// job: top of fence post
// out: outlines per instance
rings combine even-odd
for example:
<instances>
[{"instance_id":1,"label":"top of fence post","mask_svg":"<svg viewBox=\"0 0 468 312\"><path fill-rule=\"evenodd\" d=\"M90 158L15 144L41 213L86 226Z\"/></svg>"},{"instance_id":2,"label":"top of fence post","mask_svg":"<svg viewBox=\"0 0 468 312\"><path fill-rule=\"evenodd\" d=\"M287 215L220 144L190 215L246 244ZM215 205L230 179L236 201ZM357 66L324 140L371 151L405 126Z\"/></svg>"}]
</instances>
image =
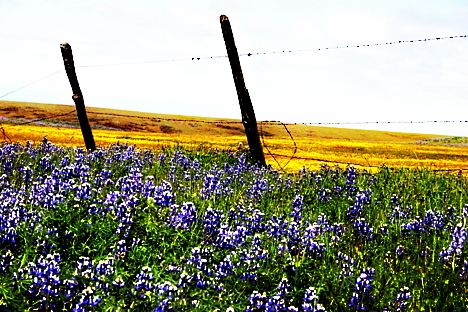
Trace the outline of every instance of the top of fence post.
<instances>
[{"instance_id":1,"label":"top of fence post","mask_svg":"<svg viewBox=\"0 0 468 312\"><path fill-rule=\"evenodd\" d=\"M65 68L73 93L72 99L75 103L77 113L80 125L87 150L91 150L92 151L96 150L96 146L90 125L87 117L86 110L83 97L78 81L75 69L72 51L71 46L67 43L61 43L60 46Z\"/></svg>"},{"instance_id":2,"label":"top of fence post","mask_svg":"<svg viewBox=\"0 0 468 312\"><path fill-rule=\"evenodd\" d=\"M239 104L241 110L242 120L250 150L251 156L262 166L266 166L266 163L258 131L256 118L250 96L246 87L245 84L237 50L234 39L230 23L228 17L225 15L221 15L220 20L222 31L231 68L233 77L237 92Z\"/></svg>"}]
</instances>

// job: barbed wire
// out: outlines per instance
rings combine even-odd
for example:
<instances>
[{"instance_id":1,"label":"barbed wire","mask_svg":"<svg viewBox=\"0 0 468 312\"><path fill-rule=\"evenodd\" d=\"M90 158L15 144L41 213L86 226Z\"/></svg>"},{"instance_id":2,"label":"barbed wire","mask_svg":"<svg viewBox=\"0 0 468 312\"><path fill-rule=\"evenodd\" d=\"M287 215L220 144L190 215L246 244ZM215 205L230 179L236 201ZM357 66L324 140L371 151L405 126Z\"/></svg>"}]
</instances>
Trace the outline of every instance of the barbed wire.
<instances>
[{"instance_id":1,"label":"barbed wire","mask_svg":"<svg viewBox=\"0 0 468 312\"><path fill-rule=\"evenodd\" d=\"M88 68L93 67L108 67L115 66L134 65L149 64L156 63L177 62L183 61L198 60L215 59L222 58L226 58L229 56L225 55L221 55L223 56L214 56L196 57L192 57L177 59L173 59L157 60L151 61L129 62L118 63L102 64L80 65L74 67Z\"/></svg>"},{"instance_id":2,"label":"barbed wire","mask_svg":"<svg viewBox=\"0 0 468 312\"><path fill-rule=\"evenodd\" d=\"M382 46L395 44L420 42L435 41L449 39L462 38L466 38L468 35L460 35L458 36L451 36L431 38L426 39L408 40L401 40L397 41L380 43L368 44L354 45L338 46L322 48L303 49L289 50L284 50L264 52L252 52L239 54L239 56L247 56L266 55L270 54L291 53L303 52L320 51L340 49L353 48L365 47L378 46ZM133 62L127 62L107 64L81 65L75 67L99 67L114 66L131 65L148 64L155 63L172 62L196 60L203 60L223 58L227 58L227 55L219 55L215 56L210 56L192 57L176 59L170 59L149 61Z\"/></svg>"},{"instance_id":3,"label":"barbed wire","mask_svg":"<svg viewBox=\"0 0 468 312\"><path fill-rule=\"evenodd\" d=\"M52 118L64 116L69 115L77 111L74 108L72 111L65 113L62 114L50 115L46 117L38 119L34 119L23 122L22 123L12 124L4 126L2 125L1 127L2 129L12 127L18 126L25 125L41 121L48 120Z\"/></svg>"},{"instance_id":4,"label":"barbed wire","mask_svg":"<svg viewBox=\"0 0 468 312\"><path fill-rule=\"evenodd\" d=\"M310 160L322 162L338 164L342 164L360 166L375 168L379 168L383 166L368 165L370 164L363 165L350 162L344 162L333 160L329 160L317 158L304 157L294 156L290 158L292 159L309 160ZM276 154L270 154L273 156L285 157L289 158L291 156L286 155Z\"/></svg>"},{"instance_id":5,"label":"barbed wire","mask_svg":"<svg viewBox=\"0 0 468 312\"><path fill-rule=\"evenodd\" d=\"M286 125L283 123L281 123L281 124L289 135L294 145L294 149L293 153L290 157L289 159L284 166L280 165L280 164L271 152L267 144L265 144L263 129L263 124L264 123L260 122L260 135L262 139L262 143L265 148L269 154L270 155L271 155L274 160L280 168L280 170L284 171L284 168L288 165L295 155L297 151L297 145L291 133L288 129Z\"/></svg>"},{"instance_id":6,"label":"barbed wire","mask_svg":"<svg viewBox=\"0 0 468 312\"><path fill-rule=\"evenodd\" d=\"M379 43L369 44L353 45L339 46L323 48L307 49L291 50L287 50L267 52L259 52L251 53L239 54L239 56L245 56L262 55L269 54L288 53L305 52L316 51L331 50L338 49L357 48L364 47L379 46L392 45L396 44L409 43L421 42L434 41L449 39L460 38L466 38L468 35L461 35L457 36L451 36L431 38L426 39L408 40L402 40L390 42Z\"/></svg>"},{"instance_id":7,"label":"barbed wire","mask_svg":"<svg viewBox=\"0 0 468 312\"><path fill-rule=\"evenodd\" d=\"M468 123L468 120L437 120L415 121L369 121L347 122L320 122L298 123L286 123L274 120L275 121L264 120L266 121L258 121L257 124L273 126L280 126L285 127L287 132L291 135L286 127L286 126L303 125L346 125L369 124L411 124L434 123ZM209 124L242 124L242 121L230 121L218 120L212 121L192 119L165 118L161 117L153 117L107 113L95 112L87 110L87 114L101 115L105 115L117 117L134 118L150 120L156 122L164 121L181 122L206 123ZM24 124L45 120L70 114L77 110L71 110L73 111L63 114L53 115L40 119L34 119L34 120L25 122ZM20 123L15 125L21 125Z\"/></svg>"},{"instance_id":8,"label":"barbed wire","mask_svg":"<svg viewBox=\"0 0 468 312\"><path fill-rule=\"evenodd\" d=\"M304 158L295 156L297 149L297 145L292 135L287 126L296 125L342 125L365 124L384 124L407 123L459 123L468 122L463 120L455 121L451 120L445 121L432 120L430 121L372 121L350 122L322 122L300 123L285 123L278 121L261 121L259 122L263 144L266 148L268 152L282 170L289 164L292 159L300 159L317 161L329 163L337 163L360 166L371 167L379 167L377 166L353 164L348 162L340 162L322 159L310 158ZM263 128L263 124L272 125L279 125L285 128L291 139L294 145L294 149L293 154L289 156L271 153L264 141ZM251 56L273 54L317 51L378 46L392 45L396 44L409 43L433 41L458 38L466 38L468 35L462 35L458 36L452 36L413 40L402 40L390 42L356 45L351 45L322 48L293 50L288 50L265 52L243 53L238 56ZM82 68L145 64L196 60L205 60L210 59L227 58L227 55L211 56L161 60L137 62L131 62L108 64L82 65L75 66ZM163 118L157 117L134 116L106 113L93 112L89 111L88 114L93 114L149 119L153 121L195 122L214 124L239 124L243 121L208 121L192 119ZM43 118L30 120L17 124L5 126L1 125L0 130L5 138L11 143L11 140L5 132L5 128L29 124L71 114L76 112L75 109L67 113L52 115ZM60 69L48 75L29 83L3 95L0 98L5 97L38 82L48 78L64 70ZM289 157L287 163L282 167L274 156L281 157ZM434 170L437 171L462 171L467 169L444 170Z\"/></svg>"},{"instance_id":9,"label":"barbed wire","mask_svg":"<svg viewBox=\"0 0 468 312\"><path fill-rule=\"evenodd\" d=\"M267 150L268 154L272 156L273 159L280 168L280 170L284 171L284 167L280 165L280 164L276 158L274 157L269 148L265 143L263 131L263 127L261 122L260 125L260 136L262 140L262 144L265 149Z\"/></svg>"},{"instance_id":10,"label":"barbed wire","mask_svg":"<svg viewBox=\"0 0 468 312\"><path fill-rule=\"evenodd\" d=\"M304 160L311 161L309 160L327 163L337 164L348 165L363 167L368 168L382 168L387 166L385 165L377 165L363 164L359 164L351 162L347 162L332 160L323 159L319 158L301 157L296 156L292 157L288 155L276 154L269 154L272 156L283 157L287 158ZM454 168L452 169L434 169L431 171L442 172L455 172L468 171L468 168Z\"/></svg>"},{"instance_id":11,"label":"barbed wire","mask_svg":"<svg viewBox=\"0 0 468 312\"><path fill-rule=\"evenodd\" d=\"M36 80L23 86L12 91L1 96L0 97L1 98L2 98L11 94L27 87L38 82L50 77L64 70L65 69L61 69L59 70L54 72L46 76Z\"/></svg>"},{"instance_id":12,"label":"barbed wire","mask_svg":"<svg viewBox=\"0 0 468 312\"><path fill-rule=\"evenodd\" d=\"M390 42L367 44L355 45L337 46L322 48L303 49L289 50L284 50L264 52L252 52L239 54L239 56L247 56L266 55L270 54L291 53L303 52L320 51L353 48L389 45L407 43L434 41L449 39L462 38L468 37L468 35L461 35L457 36L451 36L431 38L424 39L410 40L402 40ZM131 62L127 62L106 64L102 64L80 65L75 67L101 67L114 66L131 65L148 64L155 63L174 62L196 60L203 60L225 58L229 57L226 55L218 55L216 56L211 56L191 57L176 59L170 59L149 61Z\"/></svg>"},{"instance_id":13,"label":"barbed wire","mask_svg":"<svg viewBox=\"0 0 468 312\"><path fill-rule=\"evenodd\" d=\"M408 124L433 123L459 123L468 122L468 120L428 120L424 121L371 121L349 122L322 122L300 123L293 123L296 125L343 125L364 124L394 124L399 123L404 124L402 123Z\"/></svg>"},{"instance_id":14,"label":"barbed wire","mask_svg":"<svg viewBox=\"0 0 468 312\"><path fill-rule=\"evenodd\" d=\"M290 130L288 129L287 124L276 121L260 121L257 123L260 128L260 133L263 145L267 152L267 155L272 157L282 172L284 171L288 164L294 159L309 161L314 161L332 164L350 165L368 168L381 168L385 165L377 165L365 164L353 162L332 160L320 158L304 157L296 156L298 147ZM263 131L263 125L265 124L284 127L294 145L294 149L292 155L286 155L273 153L269 148L267 143L265 143L265 135ZM74 109L66 113L56 114L43 118L30 120L16 124L10 125L0 125L0 131L5 141L8 141L11 145L12 141L5 131L5 128L29 124L40 121L42 121L57 117L69 115L77 111ZM140 116L133 116L109 113L89 112L87 114L93 114L108 115L122 117L129 117L159 120L186 122L198 122L214 124L220 124L227 123L220 121L205 121L185 119L160 118L156 118ZM434 169L431 171L442 172L459 172L468 171L468 168L455 168L453 169ZM277 157L283 157L288 159L285 165L281 165ZM243 123L240 121L230 121L229 123ZM292 126L297 124L288 124Z\"/></svg>"},{"instance_id":15,"label":"barbed wire","mask_svg":"<svg viewBox=\"0 0 468 312\"><path fill-rule=\"evenodd\" d=\"M392 124L396 123L405 124L435 123L468 123L468 120L454 120L450 121L438 120L414 121L372 121L350 122L321 122L299 123L286 123L279 121L272 121L266 120L257 122L270 125L286 126L299 125L341 125L364 124ZM188 122L194 122L214 124L241 124L243 121L212 121L189 119L164 118L162 117L150 117L130 115L123 115L119 114L107 113L91 112L90 110L89 114L105 115L127 117L165 121Z\"/></svg>"},{"instance_id":16,"label":"barbed wire","mask_svg":"<svg viewBox=\"0 0 468 312\"><path fill-rule=\"evenodd\" d=\"M468 35L457 35L455 36L451 36L431 38L412 40L403 40L388 42L368 44L337 46L322 48L303 49L291 50L284 50L265 52L252 52L240 54L238 56L253 56L273 54L319 51L354 48L378 46L395 45L395 44L410 43L434 41L459 38L466 38ZM227 55L218 55L216 56L210 56L192 57L176 59L170 59L149 61L133 62L128 62L105 64L75 65L75 67L85 68L100 67L122 66L125 65L136 65L156 63L176 62L183 61L205 60L212 59L227 58ZM56 74L64 70L63 68L50 74L14 90L5 94L0 96L2 98L47 78Z\"/></svg>"}]
</instances>

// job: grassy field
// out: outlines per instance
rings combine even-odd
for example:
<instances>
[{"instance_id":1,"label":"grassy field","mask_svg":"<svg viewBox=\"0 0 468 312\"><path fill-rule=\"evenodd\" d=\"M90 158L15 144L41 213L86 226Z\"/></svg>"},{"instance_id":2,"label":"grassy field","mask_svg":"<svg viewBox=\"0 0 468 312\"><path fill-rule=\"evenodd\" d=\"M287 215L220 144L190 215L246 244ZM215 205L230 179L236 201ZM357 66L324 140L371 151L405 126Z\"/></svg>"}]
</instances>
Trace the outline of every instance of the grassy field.
<instances>
[{"instance_id":1,"label":"grassy field","mask_svg":"<svg viewBox=\"0 0 468 312\"><path fill-rule=\"evenodd\" d=\"M89 108L98 148L94 153L85 151L73 112L69 106L23 103L0 102L1 132L5 143L0 144L0 311L246 311L466 311L468 307L468 253L466 248L468 213L468 177L456 172L431 170L466 168L466 138L288 125L287 129L293 134L295 146L283 125L261 124L266 151L289 156L297 146L297 152L284 171L280 169L289 159L267 157L272 167L259 167L249 159L240 124L205 118L158 115ZM45 119L32 124L32 119ZM354 162L361 166L345 166Z\"/></svg>"},{"instance_id":2,"label":"grassy field","mask_svg":"<svg viewBox=\"0 0 468 312\"><path fill-rule=\"evenodd\" d=\"M345 166L351 163L362 169L375 170L383 165L394 167L430 168L437 170L445 170L468 169L468 148L466 139L426 134L414 134L380 131L353 130L347 129L301 125L287 125L271 122L263 122L259 125L267 161L275 168L295 172L304 167L308 169L318 169L324 164ZM87 107L89 118L97 145L102 146L117 142L133 144L143 148L159 148L172 146L224 148L247 144L240 120L194 117L136 112ZM73 106L0 101L0 117L3 117L0 136L4 142L39 142L45 137L56 144L64 146L84 146ZM37 119L43 119L52 115L60 115L31 124L19 126L13 125Z\"/></svg>"},{"instance_id":3,"label":"grassy field","mask_svg":"<svg viewBox=\"0 0 468 312\"><path fill-rule=\"evenodd\" d=\"M10 311L340 311L466 311L468 304L468 263L466 247L468 208L468 181L465 176L421 170L383 168L374 173L360 171L353 167L345 169L325 167L317 171L303 170L295 175L253 165L244 150L226 151L198 148L192 149L170 148L156 153L126 145L113 145L87 154L83 149L57 146L45 140L39 144L2 144L0 151L0 309Z\"/></svg>"}]
</instances>

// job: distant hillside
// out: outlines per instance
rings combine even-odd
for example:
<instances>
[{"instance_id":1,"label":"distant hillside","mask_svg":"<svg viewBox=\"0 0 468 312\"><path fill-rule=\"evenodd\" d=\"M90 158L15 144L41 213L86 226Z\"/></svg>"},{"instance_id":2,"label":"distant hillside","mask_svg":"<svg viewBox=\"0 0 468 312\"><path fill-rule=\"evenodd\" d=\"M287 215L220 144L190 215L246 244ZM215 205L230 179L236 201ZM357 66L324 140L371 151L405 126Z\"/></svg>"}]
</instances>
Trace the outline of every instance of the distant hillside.
<instances>
[{"instance_id":1,"label":"distant hillside","mask_svg":"<svg viewBox=\"0 0 468 312\"><path fill-rule=\"evenodd\" d=\"M342 166L353 165L366 170L374 170L384 165L392 167L422 167L440 170L468 170L468 139L443 136L380 131L361 130L289 124L285 125L279 122L257 122L267 162L276 168L296 172L302 168L317 169L325 164ZM103 108L86 107L97 146L102 147L119 142L149 149L159 149L171 146L199 147L229 149L247 145L245 134L241 120L147 113ZM83 141L74 106L49 104L0 101L0 138L2 142L27 142L38 143L45 138L58 145L83 147Z\"/></svg>"},{"instance_id":2,"label":"distant hillside","mask_svg":"<svg viewBox=\"0 0 468 312\"><path fill-rule=\"evenodd\" d=\"M244 129L240 119L228 119L149 113L92 107L87 107L89 121L93 129L99 129L125 131L131 131L185 135L233 136L244 135ZM383 142L413 143L417 141L424 141L435 138L446 138L446 136L436 135L413 134L383 131L360 130L302 125L293 125L289 124L285 127L279 122L262 122L258 127L263 137L274 138L288 138L290 135L288 131L296 138L334 139L373 142ZM5 101L0 101L0 117L4 117L0 122L16 124L38 120L35 124L47 126L60 124L71 127L79 126L74 106L68 105Z\"/></svg>"}]
</instances>

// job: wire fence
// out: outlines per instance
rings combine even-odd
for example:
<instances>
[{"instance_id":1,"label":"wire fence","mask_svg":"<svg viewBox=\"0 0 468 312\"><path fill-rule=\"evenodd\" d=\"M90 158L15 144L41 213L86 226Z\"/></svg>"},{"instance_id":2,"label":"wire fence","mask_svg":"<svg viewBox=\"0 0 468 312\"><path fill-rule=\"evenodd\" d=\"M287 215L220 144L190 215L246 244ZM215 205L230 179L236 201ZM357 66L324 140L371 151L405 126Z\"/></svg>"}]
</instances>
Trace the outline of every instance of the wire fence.
<instances>
[{"instance_id":1,"label":"wire fence","mask_svg":"<svg viewBox=\"0 0 468 312\"><path fill-rule=\"evenodd\" d=\"M278 121L260 121L257 123L262 143L268 156L270 156L280 169L284 170L292 160L314 161L321 162L325 164L338 164L360 166L362 165L348 161L340 161L321 158L305 157L295 156L299 149L298 145L292 133L288 127L299 125L314 125L359 124L358 122L352 123L347 122L337 123L285 123ZM292 154L288 155L274 153L270 150L264 130L264 126L275 126L282 127L288 135L292 143ZM89 115L109 116L119 118L128 118L143 119L150 122L157 123L165 121L170 122L193 123L199 123L220 125L225 124L243 124L242 121L217 121L189 119L151 117L110 113L88 111ZM71 115L76 113L75 108L65 113L49 115L41 118L18 122L14 124L0 126L1 133L5 142L12 143L11 139L8 135L6 130L10 127L14 127L31 124L39 123L43 121L50 120L60 117ZM461 120L459 121L402 121L374 122L377 123L434 123L457 122L468 122ZM456 171L460 172L464 171L468 171L468 168L459 168L455 169L434 169L434 171L444 171L451 172ZM379 168L381 165L376 166L374 165L366 164L365 167L374 168ZM279 163L279 158L284 158L288 160L283 164ZM370 122L361 122L364 123L372 123Z\"/></svg>"},{"instance_id":2,"label":"wire fence","mask_svg":"<svg viewBox=\"0 0 468 312\"><path fill-rule=\"evenodd\" d=\"M433 123L468 123L468 120L437 120L415 121L375 121L341 122L318 122L296 123L286 123L274 120L266 120L264 121L260 121L261 124L276 125L284 127L284 126L299 125L346 125L369 124L410 124ZM104 115L118 117L127 117L150 120L158 122L161 121L190 122L213 124L242 124L242 121L216 121L192 119L162 118L164 117L149 117L133 115L129 115L110 113L105 113L88 111L88 114L99 115ZM51 115L45 118L29 120L23 123L16 124L8 126L15 126L24 125L71 114L77 111L75 109L64 114Z\"/></svg>"},{"instance_id":3,"label":"wire fence","mask_svg":"<svg viewBox=\"0 0 468 312\"><path fill-rule=\"evenodd\" d=\"M332 161L325 159L297 157L298 146L288 126L297 125L347 125L370 124L399 124L406 123L410 124L433 123L466 123L468 120L427 120L425 121L372 121L350 122L320 122L298 123L284 123L280 121L262 121L257 124L264 147L279 167L282 169L288 165L294 159L298 159L318 161L326 163L341 163L337 161ZM367 47L378 46L385 46L408 43L412 43L434 41L459 38L466 38L468 35L460 35L458 36L451 36L411 40L402 40L390 42L368 44L337 46L323 48L292 50L285 50L265 52L252 52L240 54L238 56L254 56L271 54L290 53L318 51ZM284 128L293 144L293 151L291 156L272 153L265 141L263 125L278 126ZM185 61L194 61L214 59L227 58L227 55L220 55L216 56L211 56L193 57L177 59L171 59L136 62L126 62L110 64L101 64L81 65L75 66L84 68L133 65ZM183 119L152 117L122 115L110 113L88 112L88 114L103 115L107 115L115 117L126 117L146 119L155 122L167 121L215 124L242 124L242 121L208 121L192 119ZM75 108L67 113L55 114L37 119L29 120L8 125L0 125L0 130L5 141L11 143L11 140L5 130L10 127L32 124L76 113ZM1 99L25 88L48 78L64 70L60 69L43 77L33 81L0 96ZM288 160L285 165L281 165L276 157L286 157ZM344 164L353 164L349 162L341 162ZM468 170L468 169L455 169L461 171ZM436 170L439 171L454 171L452 170ZM367 167L377 167L369 165Z\"/></svg>"},{"instance_id":4,"label":"wire fence","mask_svg":"<svg viewBox=\"0 0 468 312\"><path fill-rule=\"evenodd\" d=\"M390 42L367 44L350 45L336 46L320 48L289 50L284 50L264 52L252 52L240 54L238 56L254 56L274 54L291 53L321 51L356 48L380 46L385 46L409 43L416 43L445 40L449 39L466 38L468 35L457 35L455 36L449 36L441 37L410 40L401 40ZM157 63L161 63L185 61L195 61L225 58L229 57L226 55L219 55L217 56L209 56L193 57L174 59L154 60L138 62L126 62L106 64L75 65L75 67L85 68L98 67L106 67L130 65L152 64ZM43 77L26 84L20 87L0 96L0 98L3 98L27 87L50 77L64 70L65 69L60 69Z\"/></svg>"},{"instance_id":5,"label":"wire fence","mask_svg":"<svg viewBox=\"0 0 468 312\"><path fill-rule=\"evenodd\" d=\"M294 125L348 125L371 124L411 124L434 123L468 123L468 120L437 120L415 121L375 121L341 122L318 122L296 123L286 123L279 121L270 121L266 120L259 122L259 126L264 125L275 125L283 127ZM87 114L98 115L103 115L117 117L129 117L139 119L144 119L158 122L162 121L185 122L190 122L212 124L242 124L242 121L222 121L218 120L216 121L192 119L162 118L164 117L150 117L109 113L104 113L88 111ZM57 114L38 119L34 119L6 126L7 127L12 127L30 124L42 121L72 114L76 112L76 108L64 114Z\"/></svg>"},{"instance_id":6,"label":"wire fence","mask_svg":"<svg viewBox=\"0 0 468 312\"><path fill-rule=\"evenodd\" d=\"M257 123L263 147L266 155L271 157L279 169L284 171L287 166L294 160L311 161L319 162L325 164L335 164L361 166L368 168L381 168L383 165L360 164L351 160L343 161L326 159L324 158L298 156L297 153L301 149L296 140L290 127L300 125L309 125L301 123L285 123L277 121L260 121ZM142 119L156 124L164 121L168 122L191 123L198 123L219 125L228 124L243 124L242 121L225 121L219 120L215 121L190 119L167 118L157 117L150 117L133 115L129 115L88 111L89 115L107 116L114 117ZM271 150L271 146L268 142L269 137L264 128L266 126L275 126L283 128L287 136L291 143L291 154L288 155L276 153ZM7 132L8 128L31 124L40 123L40 122L74 114L77 113L75 109L65 113L50 115L46 117L19 122L15 124L4 125L0 125L0 131L3 138L4 142L13 143ZM459 172L468 171L468 168L458 168L454 169L435 169L432 171ZM286 159L286 162L280 163L280 159ZM445 122L443 121L426 121L429 122ZM468 122L468 121L459 121L462 122Z\"/></svg>"}]
</instances>

